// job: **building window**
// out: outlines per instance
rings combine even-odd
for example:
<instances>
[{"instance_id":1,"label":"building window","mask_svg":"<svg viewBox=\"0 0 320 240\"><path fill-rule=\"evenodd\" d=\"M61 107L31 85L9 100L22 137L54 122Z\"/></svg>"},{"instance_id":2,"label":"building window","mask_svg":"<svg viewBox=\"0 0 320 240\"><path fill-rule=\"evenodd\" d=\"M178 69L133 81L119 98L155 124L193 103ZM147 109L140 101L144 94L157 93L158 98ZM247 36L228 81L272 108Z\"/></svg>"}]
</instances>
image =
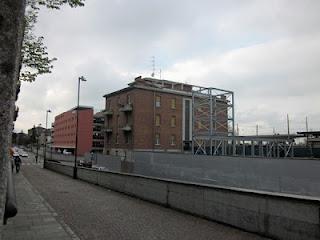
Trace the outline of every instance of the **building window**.
<instances>
[{"instance_id":1,"label":"building window","mask_svg":"<svg viewBox=\"0 0 320 240\"><path fill-rule=\"evenodd\" d=\"M171 146L176 145L176 136L175 135L171 135L170 140L170 145L173 145Z\"/></svg>"},{"instance_id":2,"label":"building window","mask_svg":"<svg viewBox=\"0 0 320 240\"><path fill-rule=\"evenodd\" d=\"M158 133L156 133L155 138L155 145L160 145L160 134Z\"/></svg>"},{"instance_id":3,"label":"building window","mask_svg":"<svg viewBox=\"0 0 320 240\"><path fill-rule=\"evenodd\" d=\"M156 96L155 105L156 107L160 107L161 105L161 97L160 96Z\"/></svg>"},{"instance_id":4,"label":"building window","mask_svg":"<svg viewBox=\"0 0 320 240\"><path fill-rule=\"evenodd\" d=\"M129 144L130 142L130 135L128 133L126 136L126 144Z\"/></svg>"},{"instance_id":5,"label":"building window","mask_svg":"<svg viewBox=\"0 0 320 240\"><path fill-rule=\"evenodd\" d=\"M120 126L120 115L117 115L117 128L121 127Z\"/></svg>"},{"instance_id":6,"label":"building window","mask_svg":"<svg viewBox=\"0 0 320 240\"><path fill-rule=\"evenodd\" d=\"M176 125L176 118L177 117L173 116L171 118L171 127L175 127Z\"/></svg>"},{"instance_id":7,"label":"building window","mask_svg":"<svg viewBox=\"0 0 320 240\"><path fill-rule=\"evenodd\" d=\"M158 113L156 116L156 118L155 125L158 126L160 126L161 122L161 117Z\"/></svg>"},{"instance_id":8,"label":"building window","mask_svg":"<svg viewBox=\"0 0 320 240\"><path fill-rule=\"evenodd\" d=\"M171 109L176 109L176 99L174 98L175 99L171 99Z\"/></svg>"},{"instance_id":9,"label":"building window","mask_svg":"<svg viewBox=\"0 0 320 240\"><path fill-rule=\"evenodd\" d=\"M116 144L119 144L119 134L116 134Z\"/></svg>"}]
</instances>

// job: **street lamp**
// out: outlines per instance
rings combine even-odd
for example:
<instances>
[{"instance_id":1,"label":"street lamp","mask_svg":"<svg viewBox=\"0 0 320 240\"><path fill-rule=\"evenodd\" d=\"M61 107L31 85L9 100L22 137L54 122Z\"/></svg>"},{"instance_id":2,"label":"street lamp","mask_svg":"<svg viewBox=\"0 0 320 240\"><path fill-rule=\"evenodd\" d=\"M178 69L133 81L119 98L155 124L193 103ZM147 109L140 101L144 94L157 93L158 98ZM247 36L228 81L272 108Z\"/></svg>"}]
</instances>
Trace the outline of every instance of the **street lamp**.
<instances>
[{"instance_id":1,"label":"street lamp","mask_svg":"<svg viewBox=\"0 0 320 240\"><path fill-rule=\"evenodd\" d=\"M36 140L37 142L36 145L37 143L36 148L36 163L38 163L39 151L39 129L41 126L41 122L35 130L36 134Z\"/></svg>"},{"instance_id":2,"label":"street lamp","mask_svg":"<svg viewBox=\"0 0 320 240\"><path fill-rule=\"evenodd\" d=\"M43 168L45 167L46 157L46 153L47 139L47 135L48 127L47 129L48 119L48 113L51 113L51 110L48 109L46 112L46 122L45 137L45 144L44 153L44 157Z\"/></svg>"},{"instance_id":3,"label":"street lamp","mask_svg":"<svg viewBox=\"0 0 320 240\"><path fill-rule=\"evenodd\" d=\"M79 105L80 89L80 82L83 81L88 81L82 76L78 78L78 93L77 100L76 117L76 137L75 150L74 152L75 156L74 161L74 165L73 178L76 179L77 179L77 164L78 144L78 122L79 112L78 114L79 109Z\"/></svg>"}]
</instances>

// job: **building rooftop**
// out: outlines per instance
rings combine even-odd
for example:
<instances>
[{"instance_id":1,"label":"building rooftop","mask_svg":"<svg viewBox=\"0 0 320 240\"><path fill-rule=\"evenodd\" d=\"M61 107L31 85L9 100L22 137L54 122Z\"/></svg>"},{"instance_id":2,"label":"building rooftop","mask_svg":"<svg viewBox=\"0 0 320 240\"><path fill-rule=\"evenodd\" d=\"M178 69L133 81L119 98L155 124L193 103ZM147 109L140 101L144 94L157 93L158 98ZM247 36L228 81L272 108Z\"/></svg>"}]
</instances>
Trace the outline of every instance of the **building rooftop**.
<instances>
[{"instance_id":1,"label":"building rooftop","mask_svg":"<svg viewBox=\"0 0 320 240\"><path fill-rule=\"evenodd\" d=\"M77 106L67 111L67 112L75 110L84 110L93 109L93 107L89 106L81 106L81 104L78 108Z\"/></svg>"},{"instance_id":2,"label":"building rooftop","mask_svg":"<svg viewBox=\"0 0 320 240\"><path fill-rule=\"evenodd\" d=\"M120 93L128 91L134 88L137 88L149 90L155 90L172 93L184 95L191 95L193 85L188 84L184 83L165 80L153 78L148 78L150 77L143 78L140 76L134 79L134 81L129 83L127 87L117 91L107 94L106 94L102 97L108 97L119 94Z\"/></svg>"},{"instance_id":3,"label":"building rooftop","mask_svg":"<svg viewBox=\"0 0 320 240\"><path fill-rule=\"evenodd\" d=\"M303 131L301 132L297 132L297 134L301 134L305 136L311 136L309 135L316 137L320 137L320 131Z\"/></svg>"},{"instance_id":4,"label":"building rooftop","mask_svg":"<svg viewBox=\"0 0 320 240\"><path fill-rule=\"evenodd\" d=\"M304 136L298 133L299 134L278 134L262 135L250 135L245 137L253 137L253 138L257 137L263 139L279 139L283 140L288 139L293 139L297 138L304 137Z\"/></svg>"},{"instance_id":5,"label":"building rooftop","mask_svg":"<svg viewBox=\"0 0 320 240\"><path fill-rule=\"evenodd\" d=\"M103 118L104 116L104 112L102 111L98 112L96 112L93 117L96 118Z\"/></svg>"}]
</instances>

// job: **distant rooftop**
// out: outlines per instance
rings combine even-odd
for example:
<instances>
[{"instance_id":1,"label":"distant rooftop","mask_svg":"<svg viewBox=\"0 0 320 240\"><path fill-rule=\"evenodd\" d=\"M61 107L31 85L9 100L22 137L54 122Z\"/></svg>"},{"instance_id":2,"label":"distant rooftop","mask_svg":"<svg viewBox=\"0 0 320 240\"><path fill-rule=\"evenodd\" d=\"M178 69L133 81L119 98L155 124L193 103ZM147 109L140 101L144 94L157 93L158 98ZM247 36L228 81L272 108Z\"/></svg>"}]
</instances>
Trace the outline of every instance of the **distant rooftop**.
<instances>
[{"instance_id":1,"label":"distant rooftop","mask_svg":"<svg viewBox=\"0 0 320 240\"><path fill-rule=\"evenodd\" d=\"M57 118L62 117L65 113L70 112L77 110L81 111L82 110L87 110L92 109L93 111L93 107L89 106L81 106L81 104L78 108L77 106L72 108L57 115L54 117Z\"/></svg>"},{"instance_id":2,"label":"distant rooftop","mask_svg":"<svg viewBox=\"0 0 320 240\"><path fill-rule=\"evenodd\" d=\"M316 137L320 137L320 131L304 131L300 132L297 132L297 134L301 134L305 136L308 136L306 135L310 136L311 135Z\"/></svg>"},{"instance_id":3,"label":"distant rooftop","mask_svg":"<svg viewBox=\"0 0 320 240\"><path fill-rule=\"evenodd\" d=\"M191 94L193 86L189 84L178 82L167 80L162 79L150 78L149 77L143 78L140 76L136 78L135 77L134 81L129 83L127 87L117 91L104 95L104 97L108 97L119 93L128 91L129 90L134 88L151 89L158 89L159 91L163 90L164 91L171 91L176 93L185 94Z\"/></svg>"},{"instance_id":4,"label":"distant rooftop","mask_svg":"<svg viewBox=\"0 0 320 240\"><path fill-rule=\"evenodd\" d=\"M77 106L67 111L68 113L68 111L79 110L84 110L93 109L93 107L89 106L81 106L77 107Z\"/></svg>"},{"instance_id":5,"label":"distant rooftop","mask_svg":"<svg viewBox=\"0 0 320 240\"><path fill-rule=\"evenodd\" d=\"M283 140L288 139L293 139L303 137L305 137L299 133L297 134L278 134L262 135L249 135L245 137L257 137L263 139L279 139Z\"/></svg>"},{"instance_id":6,"label":"distant rooftop","mask_svg":"<svg viewBox=\"0 0 320 240\"><path fill-rule=\"evenodd\" d=\"M97 111L94 115L94 118L103 118L105 115L103 111L99 111L98 113Z\"/></svg>"},{"instance_id":7,"label":"distant rooftop","mask_svg":"<svg viewBox=\"0 0 320 240\"><path fill-rule=\"evenodd\" d=\"M191 90L193 85L188 84L184 83L167 80L162 79L150 78L149 77L143 78L140 76L136 78L135 77L135 81L128 84L129 86L133 86L143 84L141 85L146 85L159 88L166 88L177 89L176 85L177 86L179 86L178 89L179 90L184 90L184 88L186 85L191 92Z\"/></svg>"}]
</instances>

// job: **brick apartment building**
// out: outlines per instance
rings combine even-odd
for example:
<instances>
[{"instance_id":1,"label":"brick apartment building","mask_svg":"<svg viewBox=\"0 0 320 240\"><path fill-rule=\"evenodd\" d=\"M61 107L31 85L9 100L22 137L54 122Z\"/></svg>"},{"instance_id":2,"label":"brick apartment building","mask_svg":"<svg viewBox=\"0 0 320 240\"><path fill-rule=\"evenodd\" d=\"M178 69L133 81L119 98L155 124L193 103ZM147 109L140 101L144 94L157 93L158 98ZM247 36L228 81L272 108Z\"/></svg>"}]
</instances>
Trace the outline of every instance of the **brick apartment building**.
<instances>
[{"instance_id":1,"label":"brick apartment building","mask_svg":"<svg viewBox=\"0 0 320 240\"><path fill-rule=\"evenodd\" d=\"M53 133L53 147L56 151L60 150L61 152L66 150L74 154L75 150L76 140L76 130L77 118L76 111L78 111L79 118L78 123L78 155L83 155L87 152L91 152L93 137L93 107L88 107L80 106L78 109L77 107L70 109L70 110L60 114L55 117Z\"/></svg>"},{"instance_id":2,"label":"brick apartment building","mask_svg":"<svg viewBox=\"0 0 320 240\"><path fill-rule=\"evenodd\" d=\"M104 113L105 115L105 144L104 151L106 154L119 155L127 155L132 150L162 151L173 152L181 152L185 150L191 151L192 131L192 85L164 80L160 80L151 78L145 78L137 77L134 82L128 84L128 87L105 95L106 104Z\"/></svg>"},{"instance_id":3,"label":"brick apartment building","mask_svg":"<svg viewBox=\"0 0 320 240\"><path fill-rule=\"evenodd\" d=\"M104 134L103 130L104 126L104 113L102 112L98 112L94 114L93 119L93 135L92 148L92 152L101 153L103 152L104 146Z\"/></svg>"},{"instance_id":4,"label":"brick apartment building","mask_svg":"<svg viewBox=\"0 0 320 240\"><path fill-rule=\"evenodd\" d=\"M43 146L45 143L46 136L50 136L50 129L46 130L46 129L40 126L36 126L32 127L34 128L28 129L28 136L30 137L31 141L36 142L41 146Z\"/></svg>"}]
</instances>

